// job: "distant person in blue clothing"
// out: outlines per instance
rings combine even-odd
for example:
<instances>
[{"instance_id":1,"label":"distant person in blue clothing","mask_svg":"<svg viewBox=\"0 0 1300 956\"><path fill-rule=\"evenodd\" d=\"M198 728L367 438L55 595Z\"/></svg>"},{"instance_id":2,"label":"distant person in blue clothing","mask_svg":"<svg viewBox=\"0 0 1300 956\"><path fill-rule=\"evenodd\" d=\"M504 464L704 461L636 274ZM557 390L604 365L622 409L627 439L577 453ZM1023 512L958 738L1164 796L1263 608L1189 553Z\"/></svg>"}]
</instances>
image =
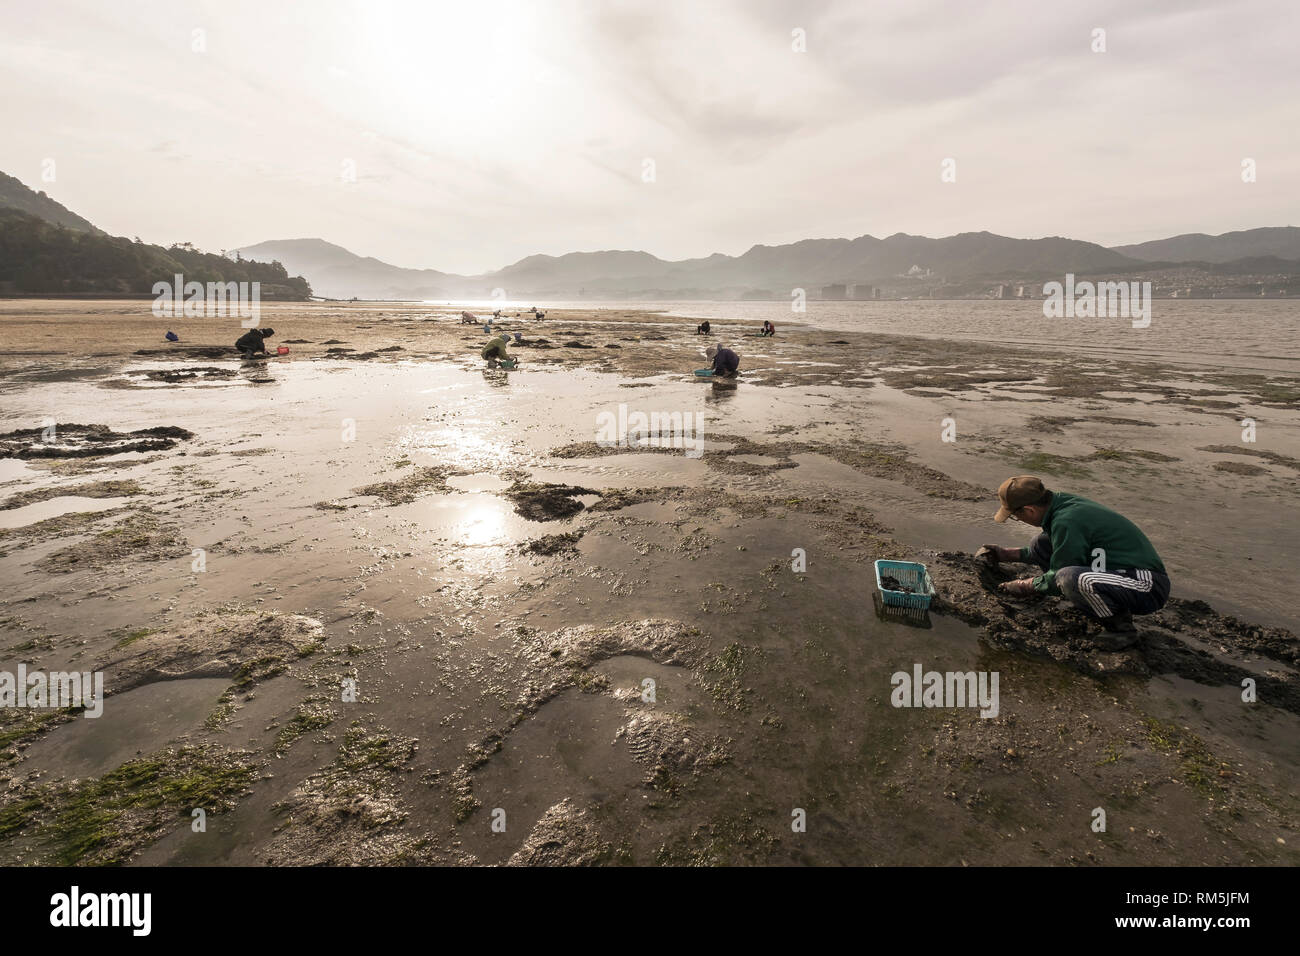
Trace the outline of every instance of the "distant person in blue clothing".
<instances>
[{"instance_id":1,"label":"distant person in blue clothing","mask_svg":"<svg viewBox=\"0 0 1300 956\"><path fill-rule=\"evenodd\" d=\"M713 375L723 377L734 378L738 374L739 358L738 354L728 348L716 346L710 346L706 351L706 357L712 361Z\"/></svg>"}]
</instances>

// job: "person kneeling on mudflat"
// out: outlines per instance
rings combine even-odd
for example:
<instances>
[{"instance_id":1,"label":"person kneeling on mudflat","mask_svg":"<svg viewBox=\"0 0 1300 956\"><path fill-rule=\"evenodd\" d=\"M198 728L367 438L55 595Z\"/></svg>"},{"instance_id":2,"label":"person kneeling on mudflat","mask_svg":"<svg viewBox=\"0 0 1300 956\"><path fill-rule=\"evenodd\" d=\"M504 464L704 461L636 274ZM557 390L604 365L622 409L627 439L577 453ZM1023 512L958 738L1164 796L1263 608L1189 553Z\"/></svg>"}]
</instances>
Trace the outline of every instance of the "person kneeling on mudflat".
<instances>
[{"instance_id":1,"label":"person kneeling on mudflat","mask_svg":"<svg viewBox=\"0 0 1300 956\"><path fill-rule=\"evenodd\" d=\"M1012 595L1026 596L1033 593L1060 594L1103 625L1107 631L1131 635L1136 631L1131 617L1161 610L1169 598L1170 582L1161 559L1144 533L1130 520L1100 504L1077 495L1047 490L1037 476L1016 476L1004 481L998 491L1001 506L993 519L1001 524L1010 517L1043 529L1026 548L1008 548L986 544L977 555L990 563L1021 561L1038 565L1045 572L1035 577L1004 582L999 587Z\"/></svg>"},{"instance_id":2,"label":"person kneeling on mudflat","mask_svg":"<svg viewBox=\"0 0 1300 956\"><path fill-rule=\"evenodd\" d=\"M488 342L481 352L481 357L488 361L489 367L497 367L498 361L509 361L511 357L506 350L510 340L510 335L502 333Z\"/></svg>"},{"instance_id":3,"label":"person kneeling on mudflat","mask_svg":"<svg viewBox=\"0 0 1300 956\"><path fill-rule=\"evenodd\" d=\"M263 340L274 335L274 330L270 327L263 329L251 329L238 339L235 344L242 357L247 358L259 352L264 355L268 353Z\"/></svg>"},{"instance_id":4,"label":"person kneeling on mudflat","mask_svg":"<svg viewBox=\"0 0 1300 956\"><path fill-rule=\"evenodd\" d=\"M706 351L706 357L712 361L713 372L715 376L734 377L738 374L739 357L737 353L725 347L711 346Z\"/></svg>"}]
</instances>

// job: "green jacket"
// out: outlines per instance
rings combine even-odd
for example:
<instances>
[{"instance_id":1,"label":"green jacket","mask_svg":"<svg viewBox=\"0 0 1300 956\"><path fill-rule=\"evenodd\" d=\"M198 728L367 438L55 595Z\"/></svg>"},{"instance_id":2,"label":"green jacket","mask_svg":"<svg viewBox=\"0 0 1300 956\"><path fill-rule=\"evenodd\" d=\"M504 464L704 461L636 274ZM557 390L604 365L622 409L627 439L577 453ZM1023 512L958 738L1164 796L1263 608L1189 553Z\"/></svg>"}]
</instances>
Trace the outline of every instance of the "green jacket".
<instances>
[{"instance_id":1,"label":"green jacket","mask_svg":"<svg viewBox=\"0 0 1300 956\"><path fill-rule=\"evenodd\" d=\"M510 358L507 351L507 346L510 342L510 337L507 335L500 335L490 340L481 352L481 357L487 359L495 357L505 360Z\"/></svg>"},{"instance_id":2,"label":"green jacket","mask_svg":"<svg viewBox=\"0 0 1300 956\"><path fill-rule=\"evenodd\" d=\"M1051 594L1060 594L1055 582L1056 572L1067 566L1092 566L1096 558L1094 548L1104 550L1104 566L1106 570L1120 569L1165 571L1164 565L1150 541L1138 527L1125 517L1095 502L1080 496L1055 491L1042 525L1043 531L1049 535L1052 551L1048 570L1034 579L1035 590ZM1021 548L1020 560L1032 563L1033 559L1029 548Z\"/></svg>"}]
</instances>

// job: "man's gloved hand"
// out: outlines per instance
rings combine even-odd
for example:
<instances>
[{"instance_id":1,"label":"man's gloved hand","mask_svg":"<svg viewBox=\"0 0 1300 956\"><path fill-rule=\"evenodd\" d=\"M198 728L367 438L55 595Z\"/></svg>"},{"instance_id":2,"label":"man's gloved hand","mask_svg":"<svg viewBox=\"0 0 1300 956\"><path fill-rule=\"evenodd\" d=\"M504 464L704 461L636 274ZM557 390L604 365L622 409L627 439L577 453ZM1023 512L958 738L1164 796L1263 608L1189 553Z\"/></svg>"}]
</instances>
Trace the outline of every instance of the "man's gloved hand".
<instances>
[{"instance_id":1,"label":"man's gloved hand","mask_svg":"<svg viewBox=\"0 0 1300 956\"><path fill-rule=\"evenodd\" d=\"M1032 595L1035 591L1033 583L1033 579L1020 579L1004 582L999 587L999 589L1013 596L1022 597Z\"/></svg>"},{"instance_id":2,"label":"man's gloved hand","mask_svg":"<svg viewBox=\"0 0 1300 956\"><path fill-rule=\"evenodd\" d=\"M996 564L1002 562L1014 561L1019 559L1019 549L1011 548L1005 548L995 544L984 544L976 553L976 557L990 564Z\"/></svg>"}]
</instances>

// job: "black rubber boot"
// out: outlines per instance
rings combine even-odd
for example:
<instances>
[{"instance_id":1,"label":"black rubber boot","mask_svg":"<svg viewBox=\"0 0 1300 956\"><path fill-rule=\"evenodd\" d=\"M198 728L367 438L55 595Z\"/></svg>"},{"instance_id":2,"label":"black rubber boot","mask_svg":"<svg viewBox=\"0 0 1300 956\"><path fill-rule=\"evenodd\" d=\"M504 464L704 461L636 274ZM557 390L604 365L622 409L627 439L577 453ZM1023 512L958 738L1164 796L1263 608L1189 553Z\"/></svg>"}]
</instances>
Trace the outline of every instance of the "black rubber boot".
<instances>
[{"instance_id":1,"label":"black rubber boot","mask_svg":"<svg viewBox=\"0 0 1300 956\"><path fill-rule=\"evenodd\" d=\"M1108 618L1100 619L1100 622L1107 633L1120 634L1136 634L1136 629L1131 612L1125 610L1117 613Z\"/></svg>"}]
</instances>

